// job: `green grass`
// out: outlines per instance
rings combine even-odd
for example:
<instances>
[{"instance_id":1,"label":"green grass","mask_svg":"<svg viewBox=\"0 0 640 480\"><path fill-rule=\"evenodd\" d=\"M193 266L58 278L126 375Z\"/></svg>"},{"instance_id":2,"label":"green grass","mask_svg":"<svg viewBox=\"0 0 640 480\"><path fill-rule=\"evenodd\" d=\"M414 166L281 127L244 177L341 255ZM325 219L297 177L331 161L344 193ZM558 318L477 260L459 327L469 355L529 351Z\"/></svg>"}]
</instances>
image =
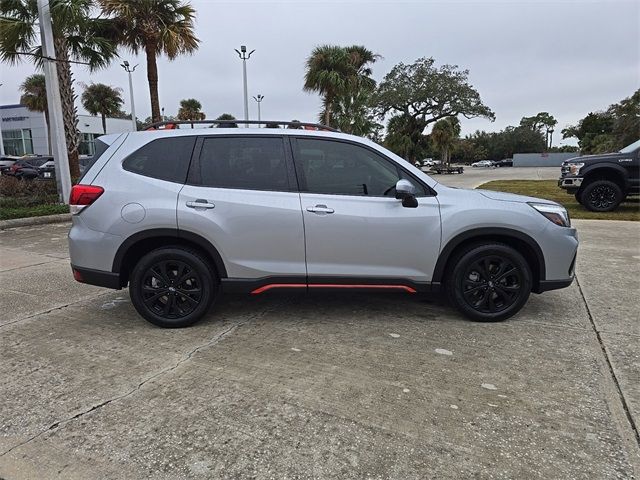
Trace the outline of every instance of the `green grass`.
<instances>
[{"instance_id":1,"label":"green grass","mask_svg":"<svg viewBox=\"0 0 640 480\"><path fill-rule=\"evenodd\" d=\"M69 207L58 203L57 195L46 195L44 196L20 197L4 197L0 198L0 220L14 219L64 213L69 213Z\"/></svg>"},{"instance_id":2,"label":"green grass","mask_svg":"<svg viewBox=\"0 0 640 480\"><path fill-rule=\"evenodd\" d=\"M613 212L591 212L577 202L574 195L569 194L557 186L557 181L553 180L500 180L498 181L491 181L483 184L476 188L489 190L506 192L524 195L546 199L560 203L568 210L571 218L578 219L596 219L613 220L640 221L640 199L636 196L630 197L624 202Z\"/></svg>"}]
</instances>

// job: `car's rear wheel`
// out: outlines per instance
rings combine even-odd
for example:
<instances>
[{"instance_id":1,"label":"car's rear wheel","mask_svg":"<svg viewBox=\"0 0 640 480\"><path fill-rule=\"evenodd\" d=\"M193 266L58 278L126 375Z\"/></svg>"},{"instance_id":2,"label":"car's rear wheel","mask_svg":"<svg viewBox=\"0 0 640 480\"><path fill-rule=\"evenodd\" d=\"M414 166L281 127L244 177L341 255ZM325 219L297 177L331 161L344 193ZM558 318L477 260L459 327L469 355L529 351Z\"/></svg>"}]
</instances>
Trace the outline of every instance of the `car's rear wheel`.
<instances>
[{"instance_id":1,"label":"car's rear wheel","mask_svg":"<svg viewBox=\"0 0 640 480\"><path fill-rule=\"evenodd\" d=\"M584 188L582 194L582 204L589 210L597 212L607 212L615 210L622 201L624 196L621 187L612 180L594 180Z\"/></svg>"},{"instance_id":2,"label":"car's rear wheel","mask_svg":"<svg viewBox=\"0 0 640 480\"><path fill-rule=\"evenodd\" d=\"M446 280L447 295L451 303L466 316L472 320L489 322L504 320L516 314L524 305L529 297L532 286L532 276L530 267L522 255L512 247L498 243L474 245L458 253L452 262L452 267Z\"/></svg>"},{"instance_id":3,"label":"car's rear wheel","mask_svg":"<svg viewBox=\"0 0 640 480\"><path fill-rule=\"evenodd\" d=\"M140 315L153 324L166 328L177 328L189 326L197 322L209 309L217 294L217 279L205 260L197 252L177 246L157 249L144 256L135 267L130 278L130 296L133 304Z\"/></svg>"}]
</instances>

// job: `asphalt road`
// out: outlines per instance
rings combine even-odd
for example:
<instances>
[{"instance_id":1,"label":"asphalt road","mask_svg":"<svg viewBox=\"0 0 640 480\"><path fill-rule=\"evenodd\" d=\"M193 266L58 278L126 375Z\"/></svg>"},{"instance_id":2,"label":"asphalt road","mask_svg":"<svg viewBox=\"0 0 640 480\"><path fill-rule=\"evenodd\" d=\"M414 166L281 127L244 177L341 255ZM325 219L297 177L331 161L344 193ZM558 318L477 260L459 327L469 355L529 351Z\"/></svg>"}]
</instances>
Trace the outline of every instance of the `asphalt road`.
<instances>
[{"instance_id":1,"label":"asphalt road","mask_svg":"<svg viewBox=\"0 0 640 480\"><path fill-rule=\"evenodd\" d=\"M72 281L66 246L67 223L0 230L0 479L244 478L508 479L627 479L639 477L640 456L637 427L640 420L640 331L639 312L640 223L576 220L582 241L577 269L579 281L567 289L533 296L519 316L499 324L469 323L447 306L406 294L371 295L363 294L227 296L204 321L190 329L161 330L138 318L125 291L103 290Z\"/></svg>"}]
</instances>

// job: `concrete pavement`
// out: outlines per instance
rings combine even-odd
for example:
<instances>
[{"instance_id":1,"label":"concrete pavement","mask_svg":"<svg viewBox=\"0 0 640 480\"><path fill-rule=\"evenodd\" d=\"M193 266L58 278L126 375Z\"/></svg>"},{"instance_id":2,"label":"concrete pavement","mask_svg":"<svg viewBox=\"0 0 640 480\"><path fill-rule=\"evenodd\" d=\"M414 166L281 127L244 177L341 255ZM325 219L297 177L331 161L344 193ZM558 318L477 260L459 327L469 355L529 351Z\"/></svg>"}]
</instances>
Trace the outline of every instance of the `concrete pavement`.
<instances>
[{"instance_id":1,"label":"concrete pavement","mask_svg":"<svg viewBox=\"0 0 640 480\"><path fill-rule=\"evenodd\" d=\"M470 323L446 306L416 296L359 294L224 296L205 320L189 330L159 330L137 316L125 291L108 291L73 282L66 256L66 223L0 231L0 353L0 477L5 479L88 478L381 478L407 479L430 478L541 478L629 479L640 474L640 450L636 429L640 416L638 307L640 252L640 223L576 221L582 240L577 270L579 282L567 289L533 296L519 316L499 324Z\"/></svg>"}]
</instances>

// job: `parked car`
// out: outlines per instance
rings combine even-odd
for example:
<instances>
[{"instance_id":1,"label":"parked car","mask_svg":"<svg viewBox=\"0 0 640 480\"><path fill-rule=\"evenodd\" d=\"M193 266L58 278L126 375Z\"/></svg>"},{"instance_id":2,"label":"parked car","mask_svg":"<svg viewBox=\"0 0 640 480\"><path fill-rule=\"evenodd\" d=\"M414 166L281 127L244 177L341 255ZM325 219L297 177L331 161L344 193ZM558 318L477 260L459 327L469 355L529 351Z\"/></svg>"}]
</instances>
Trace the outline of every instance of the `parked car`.
<instances>
[{"instance_id":1,"label":"parked car","mask_svg":"<svg viewBox=\"0 0 640 480\"><path fill-rule=\"evenodd\" d=\"M53 157L49 157L43 164L38 167L38 171L40 178L46 179L50 179L55 178L55 163Z\"/></svg>"},{"instance_id":2,"label":"parked car","mask_svg":"<svg viewBox=\"0 0 640 480\"><path fill-rule=\"evenodd\" d=\"M38 167L46 161L40 157L25 157L27 158L22 158L14 162L7 170L3 172L3 175L8 175L20 179L31 180L39 177L39 172Z\"/></svg>"},{"instance_id":3,"label":"parked car","mask_svg":"<svg viewBox=\"0 0 640 480\"><path fill-rule=\"evenodd\" d=\"M513 159L504 159L494 162L493 161L495 167L513 167Z\"/></svg>"},{"instance_id":4,"label":"parked car","mask_svg":"<svg viewBox=\"0 0 640 480\"><path fill-rule=\"evenodd\" d=\"M467 317L480 321L501 321L519 312L531 294L566 287L572 283L578 240L565 208L551 201L492 191L456 189L444 186L393 153L366 139L333 131L281 129L207 129L174 129L100 136L96 141L99 153L69 197L73 224L69 234L69 248L73 274L77 281L117 289L128 286L132 303L141 316L161 327L185 327L199 320L222 292L247 292L255 295L274 290L304 291L342 289L416 293L445 293L452 304Z\"/></svg>"},{"instance_id":5,"label":"parked car","mask_svg":"<svg viewBox=\"0 0 640 480\"><path fill-rule=\"evenodd\" d=\"M640 193L640 139L615 153L581 156L564 161L561 167L561 175L557 185L575 196L576 200L589 210L599 212L606 212L615 210L624 199L629 195Z\"/></svg>"},{"instance_id":6,"label":"parked car","mask_svg":"<svg viewBox=\"0 0 640 480\"><path fill-rule=\"evenodd\" d=\"M18 160L22 157L8 156L3 156L1 157L0 158L0 175L5 174L9 171L10 167Z\"/></svg>"},{"instance_id":7,"label":"parked car","mask_svg":"<svg viewBox=\"0 0 640 480\"><path fill-rule=\"evenodd\" d=\"M492 167L494 166L494 162L490 160L483 160L481 161L475 162L470 165L473 167Z\"/></svg>"}]
</instances>

